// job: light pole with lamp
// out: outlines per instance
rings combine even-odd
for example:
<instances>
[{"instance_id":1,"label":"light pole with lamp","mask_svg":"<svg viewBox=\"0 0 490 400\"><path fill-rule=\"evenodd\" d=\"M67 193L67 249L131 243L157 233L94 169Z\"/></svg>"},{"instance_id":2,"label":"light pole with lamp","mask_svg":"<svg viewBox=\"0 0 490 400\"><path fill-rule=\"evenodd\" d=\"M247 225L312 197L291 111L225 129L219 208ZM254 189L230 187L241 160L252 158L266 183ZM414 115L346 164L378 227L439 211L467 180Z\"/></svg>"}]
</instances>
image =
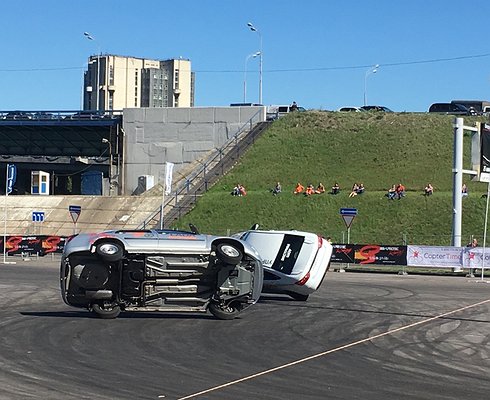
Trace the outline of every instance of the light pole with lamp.
<instances>
[{"instance_id":1,"label":"light pole with lamp","mask_svg":"<svg viewBox=\"0 0 490 400\"><path fill-rule=\"evenodd\" d=\"M379 65L380 64L376 64L368 70L366 71L364 81L364 104L362 105L366 106L367 104L367 79L370 74L374 74L378 71Z\"/></svg>"},{"instance_id":2,"label":"light pole with lamp","mask_svg":"<svg viewBox=\"0 0 490 400\"><path fill-rule=\"evenodd\" d=\"M246 99L247 83L247 64L249 59L251 58L255 58L258 56L260 56L261 52L257 52L247 56L245 60L245 64L244 83L244 93L243 102L246 103Z\"/></svg>"},{"instance_id":3,"label":"light pole with lamp","mask_svg":"<svg viewBox=\"0 0 490 400\"><path fill-rule=\"evenodd\" d=\"M97 112L99 109L99 98L100 70L100 48L98 45L97 62L97 72L96 77L97 75L96 82L96 106L95 108ZM88 32L84 32L84 35L88 40L95 41L94 37Z\"/></svg>"},{"instance_id":4,"label":"light pole with lamp","mask_svg":"<svg viewBox=\"0 0 490 400\"><path fill-rule=\"evenodd\" d=\"M259 57L260 55L259 64L259 104L262 104L262 80L263 62L263 58L262 39L262 35L260 31L250 22L248 22L247 25L250 29L251 31L256 32L258 33L260 40Z\"/></svg>"}]
</instances>

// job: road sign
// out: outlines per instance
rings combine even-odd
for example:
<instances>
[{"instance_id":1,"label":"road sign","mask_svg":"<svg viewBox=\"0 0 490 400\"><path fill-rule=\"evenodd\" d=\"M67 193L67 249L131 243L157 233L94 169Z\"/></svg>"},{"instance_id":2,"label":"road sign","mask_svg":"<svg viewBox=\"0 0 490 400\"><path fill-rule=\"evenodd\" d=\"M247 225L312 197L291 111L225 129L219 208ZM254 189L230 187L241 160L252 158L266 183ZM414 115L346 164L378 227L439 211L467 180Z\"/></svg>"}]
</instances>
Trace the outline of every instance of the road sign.
<instances>
[{"instance_id":1,"label":"road sign","mask_svg":"<svg viewBox=\"0 0 490 400\"><path fill-rule=\"evenodd\" d=\"M69 207L69 211L71 215L73 222L74 223L76 224L81 212L81 206L74 205L70 205Z\"/></svg>"},{"instance_id":2,"label":"road sign","mask_svg":"<svg viewBox=\"0 0 490 400\"><path fill-rule=\"evenodd\" d=\"M32 221L35 222L43 222L45 217L45 212L39 211L33 211L32 214Z\"/></svg>"},{"instance_id":3,"label":"road sign","mask_svg":"<svg viewBox=\"0 0 490 400\"><path fill-rule=\"evenodd\" d=\"M352 223L352 222L357 215L358 210L355 208L341 208L340 210L340 214L342 217L347 228L349 229Z\"/></svg>"}]
</instances>

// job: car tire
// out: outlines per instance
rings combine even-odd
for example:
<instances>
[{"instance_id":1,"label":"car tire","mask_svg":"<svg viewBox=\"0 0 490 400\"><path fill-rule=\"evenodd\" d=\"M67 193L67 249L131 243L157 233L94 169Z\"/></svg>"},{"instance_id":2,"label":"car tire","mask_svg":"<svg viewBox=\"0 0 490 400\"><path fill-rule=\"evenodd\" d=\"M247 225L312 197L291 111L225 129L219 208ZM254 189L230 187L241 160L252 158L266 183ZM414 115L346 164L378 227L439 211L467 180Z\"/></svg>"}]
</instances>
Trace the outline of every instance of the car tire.
<instances>
[{"instance_id":1,"label":"car tire","mask_svg":"<svg viewBox=\"0 0 490 400\"><path fill-rule=\"evenodd\" d=\"M303 302L308 300L309 295L299 294L300 293L295 293L291 292L293 293L289 293L290 297L297 301L303 301Z\"/></svg>"},{"instance_id":2,"label":"car tire","mask_svg":"<svg viewBox=\"0 0 490 400\"><path fill-rule=\"evenodd\" d=\"M120 306L117 305L103 306L99 304L93 304L92 307L93 312L100 318L103 319L114 319L118 317L121 311Z\"/></svg>"},{"instance_id":3,"label":"car tire","mask_svg":"<svg viewBox=\"0 0 490 400\"><path fill-rule=\"evenodd\" d=\"M99 242L96 246L95 251L99 257L103 260L107 262L116 262L122 259L124 253L124 249L122 245L118 242L114 241L106 241Z\"/></svg>"},{"instance_id":4,"label":"car tire","mask_svg":"<svg viewBox=\"0 0 490 400\"><path fill-rule=\"evenodd\" d=\"M227 264L236 265L242 260L243 256L242 252L236 247L228 243L219 243L216 248L217 255L220 260Z\"/></svg>"},{"instance_id":5,"label":"car tire","mask_svg":"<svg viewBox=\"0 0 490 400\"><path fill-rule=\"evenodd\" d=\"M217 318L223 320L231 320L237 317L237 316L241 311L240 307L233 303L226 305L222 305L215 303L209 303L209 311Z\"/></svg>"}]
</instances>

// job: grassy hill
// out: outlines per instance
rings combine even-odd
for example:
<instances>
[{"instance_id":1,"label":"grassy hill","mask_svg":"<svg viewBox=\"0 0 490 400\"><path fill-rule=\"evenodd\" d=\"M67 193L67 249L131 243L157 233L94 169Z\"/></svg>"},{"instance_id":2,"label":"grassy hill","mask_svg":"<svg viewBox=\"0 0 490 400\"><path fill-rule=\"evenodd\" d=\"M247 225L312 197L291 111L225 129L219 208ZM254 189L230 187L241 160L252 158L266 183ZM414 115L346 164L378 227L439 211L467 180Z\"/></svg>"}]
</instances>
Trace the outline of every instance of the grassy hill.
<instances>
[{"instance_id":1,"label":"grassy hill","mask_svg":"<svg viewBox=\"0 0 490 400\"><path fill-rule=\"evenodd\" d=\"M351 228L350 243L415 244L449 245L451 236L452 210L453 116L401 113L347 113L310 111L303 113L293 113L275 122L232 170L202 197L195 208L177 223L176 227L185 228L190 221L206 233L225 234L246 229L257 221L264 229L295 229L316 232L332 237L335 243L346 240L346 229L339 212L340 207L353 207L359 210ZM466 174L463 181L468 184L470 195L463 202L463 244L473 235L482 241L483 235L486 200L480 196L487 191L487 184L471 181ZM324 194L307 197L292 194L297 181L305 185L323 183L328 189L337 181L343 189L339 195ZM390 201L384 196L389 186L402 182L407 187L407 197L401 200ZM347 197L354 182L363 182L366 188L366 194L352 198ZM229 194L236 183L242 183L249 193L244 197L234 197ZM465 168L470 170L470 134L465 131ZM269 191L277 181L282 183L283 193L274 197ZM430 181L436 192L430 197L423 196L423 189ZM467 117L464 125L471 125L477 121L477 117Z\"/></svg>"}]
</instances>

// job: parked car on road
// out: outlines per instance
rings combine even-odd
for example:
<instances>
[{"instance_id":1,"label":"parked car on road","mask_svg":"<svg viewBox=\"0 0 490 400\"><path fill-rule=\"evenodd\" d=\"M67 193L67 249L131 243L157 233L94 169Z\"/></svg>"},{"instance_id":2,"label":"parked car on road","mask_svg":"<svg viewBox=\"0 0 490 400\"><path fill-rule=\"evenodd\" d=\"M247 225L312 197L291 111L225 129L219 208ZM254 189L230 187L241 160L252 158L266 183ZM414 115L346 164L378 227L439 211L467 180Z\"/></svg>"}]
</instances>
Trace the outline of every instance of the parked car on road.
<instances>
[{"instance_id":1,"label":"parked car on road","mask_svg":"<svg viewBox=\"0 0 490 400\"><path fill-rule=\"evenodd\" d=\"M389 113L393 112L392 110L387 107L384 106L372 105L361 106L360 108L365 111L372 111L389 112Z\"/></svg>"},{"instance_id":2,"label":"parked car on road","mask_svg":"<svg viewBox=\"0 0 490 400\"><path fill-rule=\"evenodd\" d=\"M290 105L272 105L267 107L266 112L266 116L267 120L272 121L270 120L275 120L295 110L293 109L292 109ZM297 111L303 112L307 110L303 107L296 107L295 111Z\"/></svg>"},{"instance_id":3,"label":"parked car on road","mask_svg":"<svg viewBox=\"0 0 490 400\"><path fill-rule=\"evenodd\" d=\"M464 105L453 103L433 103L429 108L428 113L436 113L452 115L476 115L476 111L469 109Z\"/></svg>"},{"instance_id":4,"label":"parked car on road","mask_svg":"<svg viewBox=\"0 0 490 400\"><path fill-rule=\"evenodd\" d=\"M329 268L333 249L331 244L325 239L317 234L299 231L277 231L252 229L235 235L254 247L261 256L264 269L264 278L263 293L271 293L286 294L296 300L306 301L310 295L318 289L323 281Z\"/></svg>"},{"instance_id":5,"label":"parked car on road","mask_svg":"<svg viewBox=\"0 0 490 400\"><path fill-rule=\"evenodd\" d=\"M470 110L474 110L473 114L480 115L486 115L490 113L490 102L488 101L474 100L452 100L451 103L454 104L458 104L462 105Z\"/></svg>"},{"instance_id":6,"label":"parked car on road","mask_svg":"<svg viewBox=\"0 0 490 400\"><path fill-rule=\"evenodd\" d=\"M117 230L91 234L80 234L67 239L61 261L60 276L61 291L64 302L73 307L86 308L102 318L116 318L122 311L204 312L208 310L218 319L232 319L245 309L257 302L260 296L263 282L263 270L260 256L249 244L236 238L201 235L197 231L151 230Z\"/></svg>"},{"instance_id":7,"label":"parked car on road","mask_svg":"<svg viewBox=\"0 0 490 400\"><path fill-rule=\"evenodd\" d=\"M340 112L361 112L366 111L359 107L342 107L337 110Z\"/></svg>"}]
</instances>

